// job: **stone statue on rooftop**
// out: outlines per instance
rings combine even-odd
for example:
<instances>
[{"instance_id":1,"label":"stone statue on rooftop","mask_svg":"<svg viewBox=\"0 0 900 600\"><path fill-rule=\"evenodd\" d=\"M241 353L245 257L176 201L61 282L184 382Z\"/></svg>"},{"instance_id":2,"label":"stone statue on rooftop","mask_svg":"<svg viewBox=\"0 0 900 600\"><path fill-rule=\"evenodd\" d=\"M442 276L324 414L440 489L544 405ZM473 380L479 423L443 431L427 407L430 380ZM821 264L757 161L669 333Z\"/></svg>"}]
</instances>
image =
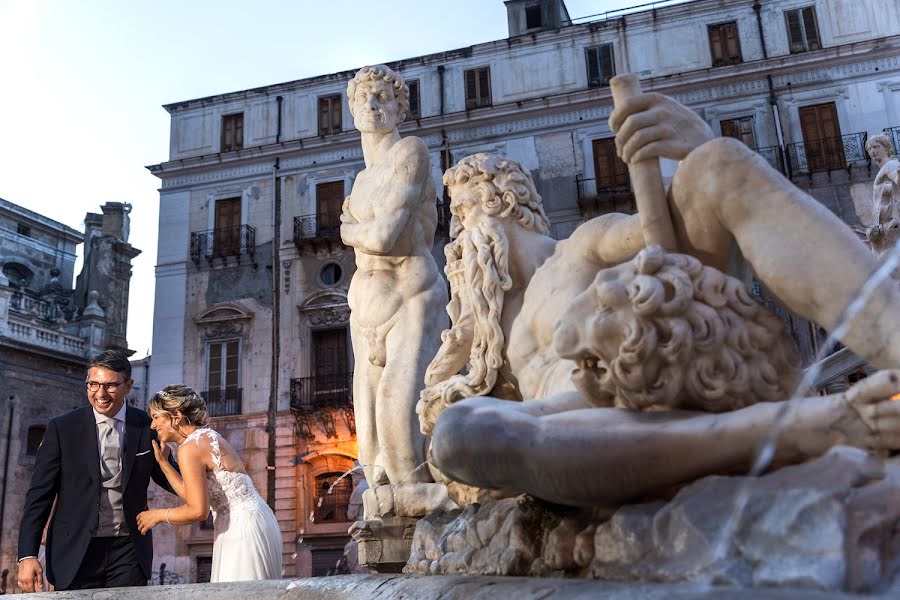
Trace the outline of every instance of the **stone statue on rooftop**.
<instances>
[{"instance_id":1,"label":"stone statue on rooftop","mask_svg":"<svg viewBox=\"0 0 900 600\"><path fill-rule=\"evenodd\" d=\"M348 85L348 101L356 128L360 131L365 164L343 206L340 231L343 242L354 248L357 266L348 294L351 333L355 360L353 390L359 457L371 488L389 483L430 481L427 469L416 469L425 461L425 438L420 432L414 408L423 384L425 368L440 344L439 333L447 326L441 310L447 300L446 288L431 252L437 218L435 188L425 144L418 137L401 138L397 129L408 111L408 90L401 77L384 65L362 68Z\"/></svg>"}]
</instances>

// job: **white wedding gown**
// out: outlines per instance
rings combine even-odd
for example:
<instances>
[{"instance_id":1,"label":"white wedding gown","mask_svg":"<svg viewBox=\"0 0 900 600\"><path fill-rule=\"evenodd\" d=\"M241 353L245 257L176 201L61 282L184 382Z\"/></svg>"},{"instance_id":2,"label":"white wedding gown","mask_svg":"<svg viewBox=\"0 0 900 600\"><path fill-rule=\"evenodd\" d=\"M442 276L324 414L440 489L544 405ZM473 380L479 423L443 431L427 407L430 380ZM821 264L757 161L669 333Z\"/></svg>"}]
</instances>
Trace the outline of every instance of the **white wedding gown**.
<instances>
[{"instance_id":1,"label":"white wedding gown","mask_svg":"<svg viewBox=\"0 0 900 600\"><path fill-rule=\"evenodd\" d=\"M211 578L211 582L277 579L282 578L282 539L278 523L272 511L259 494L248 474L225 470L222 464L218 433L211 429L203 428L190 433L184 443L205 436L209 438L215 469L207 472L208 494L214 522L214 537Z\"/></svg>"}]
</instances>

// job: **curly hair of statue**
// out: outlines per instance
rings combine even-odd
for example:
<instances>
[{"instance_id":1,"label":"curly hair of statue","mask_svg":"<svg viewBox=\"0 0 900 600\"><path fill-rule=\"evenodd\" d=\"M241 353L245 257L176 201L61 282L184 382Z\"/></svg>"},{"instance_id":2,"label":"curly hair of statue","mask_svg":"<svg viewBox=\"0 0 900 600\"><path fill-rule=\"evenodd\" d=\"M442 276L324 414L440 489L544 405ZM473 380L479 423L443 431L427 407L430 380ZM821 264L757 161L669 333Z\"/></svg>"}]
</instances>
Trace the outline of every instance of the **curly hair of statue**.
<instances>
[{"instance_id":1,"label":"curly hair of statue","mask_svg":"<svg viewBox=\"0 0 900 600\"><path fill-rule=\"evenodd\" d=\"M374 65L362 67L348 83L347 94L348 103L352 113L354 100L358 86L378 81L383 81L391 85L393 89L398 109L398 122L402 123L409 111L409 92L408 87L401 75L384 65Z\"/></svg>"},{"instance_id":2,"label":"curly hair of statue","mask_svg":"<svg viewBox=\"0 0 900 600\"><path fill-rule=\"evenodd\" d=\"M679 408L718 412L729 411L762 401L784 400L793 393L801 374L799 353L783 322L750 296L742 282L702 263L692 256L665 252L659 245L642 250L635 259L635 278L627 287L634 314L615 357L608 361L598 355L599 390L621 407L643 410L650 408ZM598 305L602 305L611 291L598 276L594 284ZM597 311L581 325L586 332L596 331L593 322L603 316ZM584 315L570 315L573 320Z\"/></svg>"}]
</instances>

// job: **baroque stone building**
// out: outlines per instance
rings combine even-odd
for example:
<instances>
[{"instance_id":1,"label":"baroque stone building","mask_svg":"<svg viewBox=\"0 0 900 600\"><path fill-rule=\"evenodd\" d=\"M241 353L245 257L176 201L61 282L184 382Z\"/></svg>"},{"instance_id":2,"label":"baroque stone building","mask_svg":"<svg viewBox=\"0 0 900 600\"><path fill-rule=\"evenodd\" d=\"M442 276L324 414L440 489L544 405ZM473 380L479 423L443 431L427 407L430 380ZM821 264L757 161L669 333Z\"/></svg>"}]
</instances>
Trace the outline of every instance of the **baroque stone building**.
<instances>
[{"instance_id":1,"label":"baroque stone building","mask_svg":"<svg viewBox=\"0 0 900 600\"><path fill-rule=\"evenodd\" d=\"M166 105L171 118L169 158L148 168L160 179L160 223L151 390L179 380L205 391L216 423L243 454L256 483L275 508L284 535L286 576L323 574L345 537L345 513L333 495L323 494L355 457L346 292L354 268L352 251L341 244L338 230L341 205L364 161L346 101L346 86L355 69ZM572 20L561 0L507 0L509 38L390 63L410 85L410 112L401 134L420 136L428 146L435 180L449 166L474 151L501 153L522 163L532 174L557 238L565 238L583 220L611 211L634 210L627 168L616 156L607 119L612 109L608 78L627 71L639 74L644 89L669 94L697 111L717 133L737 137L853 227L867 221L874 173L863 148L867 134L887 130L896 137L900 123L900 15L893 0L702 0ZM210 534L199 526L190 533L169 534L172 554L164 558L186 580L196 580L207 565ZM809 364L820 350L821 328L785 314ZM847 353L829 363L828 377L841 384L860 367ZM448 224L447 198L438 190L439 224L434 254L441 260ZM663 175L670 179L677 165L663 160ZM747 281L759 297L766 296L748 272ZM335 511L320 515L319 498Z\"/></svg>"},{"instance_id":2,"label":"baroque stone building","mask_svg":"<svg viewBox=\"0 0 900 600\"><path fill-rule=\"evenodd\" d=\"M89 355L108 348L127 350L126 332L131 260L141 252L128 244L129 205L112 202L101 206L102 214L87 213L85 220L86 234L0 198L0 386L0 530L0 590L4 573L8 592L13 593L19 521L37 450L50 418L87 403L84 386L85 362ZM77 244L86 245L83 267L73 287Z\"/></svg>"}]
</instances>

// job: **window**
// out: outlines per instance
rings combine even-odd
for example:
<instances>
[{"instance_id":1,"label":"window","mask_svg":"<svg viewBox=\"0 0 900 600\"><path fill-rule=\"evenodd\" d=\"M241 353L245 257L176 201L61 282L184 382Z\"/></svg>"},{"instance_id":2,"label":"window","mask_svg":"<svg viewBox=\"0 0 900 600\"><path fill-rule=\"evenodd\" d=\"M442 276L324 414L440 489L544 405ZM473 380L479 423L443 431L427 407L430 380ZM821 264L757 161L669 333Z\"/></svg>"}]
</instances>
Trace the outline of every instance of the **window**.
<instances>
[{"instance_id":1,"label":"window","mask_svg":"<svg viewBox=\"0 0 900 600\"><path fill-rule=\"evenodd\" d=\"M346 378L350 371L349 366L348 355L347 331L345 327L336 329L318 330L312 332L312 339L313 373L317 378L328 379L338 379L342 381L341 386L346 387ZM335 389L335 384L329 383L322 386L322 391Z\"/></svg>"},{"instance_id":2,"label":"window","mask_svg":"<svg viewBox=\"0 0 900 600\"><path fill-rule=\"evenodd\" d=\"M408 97L409 107L407 119L411 120L420 119L420 107L419 84L419 80L412 80L407 82L409 92Z\"/></svg>"},{"instance_id":3,"label":"window","mask_svg":"<svg viewBox=\"0 0 900 600\"><path fill-rule=\"evenodd\" d=\"M525 10L526 30L542 28L542 20L541 7L539 4L526 7Z\"/></svg>"},{"instance_id":4,"label":"window","mask_svg":"<svg viewBox=\"0 0 900 600\"><path fill-rule=\"evenodd\" d=\"M598 193L613 188L621 188L628 187L630 183L628 167L619 157L616 152L614 138L605 138L592 140L592 146L597 187Z\"/></svg>"},{"instance_id":5,"label":"window","mask_svg":"<svg viewBox=\"0 0 900 600\"><path fill-rule=\"evenodd\" d=\"M229 115L223 116L222 125L222 138L221 151L226 152L243 149L243 113Z\"/></svg>"},{"instance_id":6,"label":"window","mask_svg":"<svg viewBox=\"0 0 900 600\"><path fill-rule=\"evenodd\" d=\"M800 125L803 137L803 148L810 173L827 171L846 167L846 162L841 134L841 130L835 104L833 102L799 108Z\"/></svg>"},{"instance_id":7,"label":"window","mask_svg":"<svg viewBox=\"0 0 900 600\"><path fill-rule=\"evenodd\" d=\"M339 233L340 225L340 218L343 203L345 199L343 181L320 183L316 185L316 233L320 237L329 233Z\"/></svg>"},{"instance_id":8,"label":"window","mask_svg":"<svg viewBox=\"0 0 900 600\"><path fill-rule=\"evenodd\" d=\"M239 256L241 252L241 198L234 198L217 200L214 205L214 226L213 255L222 257L233 256Z\"/></svg>"},{"instance_id":9,"label":"window","mask_svg":"<svg viewBox=\"0 0 900 600\"><path fill-rule=\"evenodd\" d=\"M328 549L318 548L311 549L312 577L319 577L339 574L341 569L341 563L344 562L344 552L342 548L330 548Z\"/></svg>"},{"instance_id":10,"label":"window","mask_svg":"<svg viewBox=\"0 0 900 600\"><path fill-rule=\"evenodd\" d=\"M240 339L233 339L225 341L210 342L207 347L208 380L206 401L209 416L219 416L240 414L241 410L240 366Z\"/></svg>"},{"instance_id":11,"label":"window","mask_svg":"<svg viewBox=\"0 0 900 600\"><path fill-rule=\"evenodd\" d=\"M723 23L725 24L712 25L708 27L709 40L713 67L735 64L742 62L740 43L736 22Z\"/></svg>"},{"instance_id":12,"label":"window","mask_svg":"<svg viewBox=\"0 0 900 600\"><path fill-rule=\"evenodd\" d=\"M28 226L17 222L16 230L17 234L21 235L25 237L31 237L31 228Z\"/></svg>"},{"instance_id":13,"label":"window","mask_svg":"<svg viewBox=\"0 0 900 600\"><path fill-rule=\"evenodd\" d=\"M720 121L720 125L722 136L734 138L742 141L751 149L756 149L755 140L752 125L753 120L751 116Z\"/></svg>"},{"instance_id":14,"label":"window","mask_svg":"<svg viewBox=\"0 0 900 600\"><path fill-rule=\"evenodd\" d=\"M348 477L342 477L342 473L327 473L316 477L315 506L315 513L314 517L316 523L329 522L344 522L348 521L347 510L352 489L352 479Z\"/></svg>"},{"instance_id":15,"label":"window","mask_svg":"<svg viewBox=\"0 0 900 600\"><path fill-rule=\"evenodd\" d=\"M319 117L318 124L318 132L321 136L340 133L342 129L342 103L340 94L322 97L318 98L318 113Z\"/></svg>"},{"instance_id":16,"label":"window","mask_svg":"<svg viewBox=\"0 0 900 600\"><path fill-rule=\"evenodd\" d=\"M29 427L27 431L26 450L26 454L29 456L35 456L41 444L46 428L44 425L35 425Z\"/></svg>"},{"instance_id":17,"label":"window","mask_svg":"<svg viewBox=\"0 0 900 600\"><path fill-rule=\"evenodd\" d=\"M331 262L323 266L320 272L320 281L325 285L335 285L341 280L342 274L342 267L337 263Z\"/></svg>"},{"instance_id":18,"label":"window","mask_svg":"<svg viewBox=\"0 0 900 600\"><path fill-rule=\"evenodd\" d=\"M196 561L197 583L209 583L211 579L212 560L212 556L197 556Z\"/></svg>"},{"instance_id":19,"label":"window","mask_svg":"<svg viewBox=\"0 0 900 600\"><path fill-rule=\"evenodd\" d=\"M820 49L821 46L814 7L813 6L786 11L785 14L790 50L791 53L796 53Z\"/></svg>"},{"instance_id":20,"label":"window","mask_svg":"<svg viewBox=\"0 0 900 600\"><path fill-rule=\"evenodd\" d=\"M491 106L490 70L489 67L484 67L465 71L465 88L466 110L482 107Z\"/></svg>"},{"instance_id":21,"label":"window","mask_svg":"<svg viewBox=\"0 0 900 600\"><path fill-rule=\"evenodd\" d=\"M588 87L599 87L608 85L609 80L615 75L614 57L612 44L605 44L603 45L586 49L586 59L588 82Z\"/></svg>"}]
</instances>

